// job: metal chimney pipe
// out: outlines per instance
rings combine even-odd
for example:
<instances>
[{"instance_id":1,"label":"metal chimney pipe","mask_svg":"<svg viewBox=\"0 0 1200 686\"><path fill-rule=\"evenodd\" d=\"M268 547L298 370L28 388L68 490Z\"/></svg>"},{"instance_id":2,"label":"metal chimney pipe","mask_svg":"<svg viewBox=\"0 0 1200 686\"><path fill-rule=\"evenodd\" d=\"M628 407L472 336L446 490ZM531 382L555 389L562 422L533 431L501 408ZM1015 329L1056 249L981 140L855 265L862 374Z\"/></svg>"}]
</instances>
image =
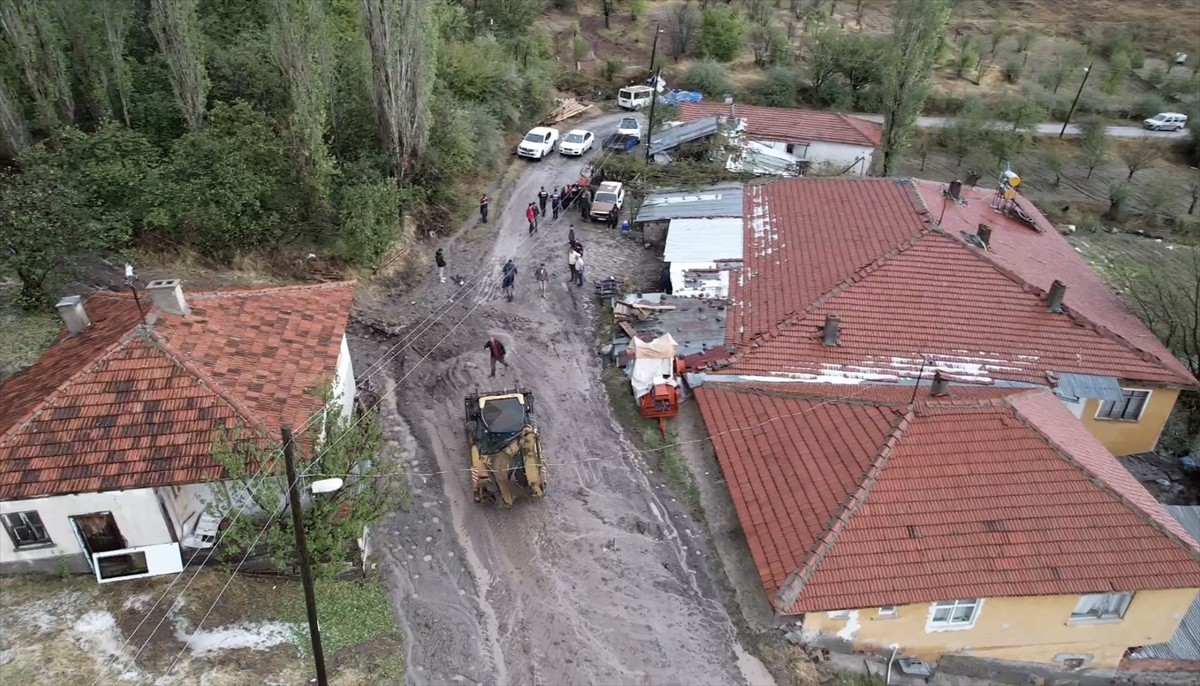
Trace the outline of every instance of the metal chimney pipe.
<instances>
[{"instance_id":1,"label":"metal chimney pipe","mask_svg":"<svg viewBox=\"0 0 1200 686\"><path fill-rule=\"evenodd\" d=\"M930 395L934 397L940 397L948 394L949 381L944 377L940 371L935 371L931 386Z\"/></svg>"},{"instance_id":2,"label":"metal chimney pipe","mask_svg":"<svg viewBox=\"0 0 1200 686\"><path fill-rule=\"evenodd\" d=\"M956 179L949 183L948 192L949 196L956 201L959 201L961 197L962 182Z\"/></svg>"},{"instance_id":3,"label":"metal chimney pipe","mask_svg":"<svg viewBox=\"0 0 1200 686\"><path fill-rule=\"evenodd\" d=\"M977 228L977 236L985 249L990 248L990 239L992 234L992 230L987 224L979 224Z\"/></svg>"},{"instance_id":4,"label":"metal chimney pipe","mask_svg":"<svg viewBox=\"0 0 1200 686\"><path fill-rule=\"evenodd\" d=\"M837 314L827 314L823 330L823 345L828 346L837 346L840 330L840 320Z\"/></svg>"},{"instance_id":5,"label":"metal chimney pipe","mask_svg":"<svg viewBox=\"0 0 1200 686\"><path fill-rule=\"evenodd\" d=\"M1058 313L1063 312L1064 308L1064 300L1066 289L1066 285L1056 279L1051 285L1046 297L1049 312Z\"/></svg>"}]
</instances>

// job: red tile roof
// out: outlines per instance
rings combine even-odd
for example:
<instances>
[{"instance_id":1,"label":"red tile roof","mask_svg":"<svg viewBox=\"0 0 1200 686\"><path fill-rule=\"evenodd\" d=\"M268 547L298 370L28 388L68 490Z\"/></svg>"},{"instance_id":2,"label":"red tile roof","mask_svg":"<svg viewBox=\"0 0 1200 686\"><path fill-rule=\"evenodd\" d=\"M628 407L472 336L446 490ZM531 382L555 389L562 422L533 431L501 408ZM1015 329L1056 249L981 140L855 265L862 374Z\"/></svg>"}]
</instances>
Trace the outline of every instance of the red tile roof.
<instances>
[{"instance_id":1,"label":"red tile roof","mask_svg":"<svg viewBox=\"0 0 1200 686\"><path fill-rule=\"evenodd\" d=\"M937 368L964 381L986 382L1001 379L1048 384L1048 372L1077 372L1185 386L1198 384L1185 367L1158 342L1056 232L1042 232L993 218L993 252L971 247L961 235L969 221L972 234L978 221L959 218L951 208L943 219L946 229L936 226L912 183L885 179L793 179L747 188L744 269L732 280L727 339L740 345L740 352L719 364L724 372L817 380L835 377L884 381L915 376L926 359L926 374ZM1024 263L1038 249L1008 250L1022 239L1022 231L1044 248L1068 282L1066 313L1048 313L1041 284L1050 279L1040 262ZM841 322L838 346L823 346L820 333L827 314L837 314Z\"/></svg>"},{"instance_id":2,"label":"red tile roof","mask_svg":"<svg viewBox=\"0 0 1200 686\"><path fill-rule=\"evenodd\" d=\"M746 119L746 132L752 139L807 144L815 141L846 144L874 148L880 144L882 133L882 125L855 117L835 112L742 105L734 105L734 117ZM684 103L680 105L680 117L685 123L713 115L729 116L731 106L720 103L706 102L702 103Z\"/></svg>"},{"instance_id":3,"label":"red tile roof","mask_svg":"<svg viewBox=\"0 0 1200 686\"><path fill-rule=\"evenodd\" d=\"M321 399L310 391L333 379L353 293L353 282L247 290L185 293L192 314L185 318L163 313L146 303L148 325L143 325L131 295L96 292L85 303L92 326L80 335L62 335L34 365L3 382L4 407L0 409L0 500L201 482L221 477L222 467L209 455L219 431L240 425L276 436L281 425L289 422L298 428L321 406Z\"/></svg>"},{"instance_id":4,"label":"red tile roof","mask_svg":"<svg viewBox=\"0 0 1200 686\"><path fill-rule=\"evenodd\" d=\"M754 388L744 384L710 383L697 390L700 406L763 585L777 611L787 614L979 597L1024 596L1200 587L1200 547L1055 398L1047 390L952 386L949 398L919 396L914 406L908 403L913 387L834 386L826 384Z\"/></svg>"}]
</instances>

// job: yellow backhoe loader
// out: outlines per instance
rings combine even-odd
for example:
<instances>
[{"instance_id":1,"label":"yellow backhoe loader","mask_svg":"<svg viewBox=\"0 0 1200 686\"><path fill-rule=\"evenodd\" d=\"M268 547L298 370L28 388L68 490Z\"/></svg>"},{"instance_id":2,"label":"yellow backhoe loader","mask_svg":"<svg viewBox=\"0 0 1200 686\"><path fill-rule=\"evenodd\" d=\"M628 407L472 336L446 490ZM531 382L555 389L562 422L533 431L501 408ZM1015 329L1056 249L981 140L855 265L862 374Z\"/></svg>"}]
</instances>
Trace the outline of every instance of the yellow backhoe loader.
<instances>
[{"instance_id":1,"label":"yellow backhoe loader","mask_svg":"<svg viewBox=\"0 0 1200 686\"><path fill-rule=\"evenodd\" d=\"M512 506L517 490L536 498L543 497L545 488L545 468L542 460L538 430L533 420L533 395L531 391L513 390L487 394L476 394L465 398L466 433L471 453L471 477L475 503L498 496L506 508Z\"/></svg>"}]
</instances>

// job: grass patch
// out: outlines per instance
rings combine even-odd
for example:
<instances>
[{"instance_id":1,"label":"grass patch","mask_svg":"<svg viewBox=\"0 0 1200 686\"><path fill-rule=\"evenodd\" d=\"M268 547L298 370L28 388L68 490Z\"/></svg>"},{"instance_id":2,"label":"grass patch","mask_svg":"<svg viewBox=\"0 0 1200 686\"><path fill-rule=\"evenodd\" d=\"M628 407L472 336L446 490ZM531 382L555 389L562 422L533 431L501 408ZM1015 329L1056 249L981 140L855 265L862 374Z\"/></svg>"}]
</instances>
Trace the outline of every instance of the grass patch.
<instances>
[{"instance_id":1,"label":"grass patch","mask_svg":"<svg viewBox=\"0 0 1200 686\"><path fill-rule=\"evenodd\" d=\"M7 376L33 363L37 358L51 343L62 327L61 321L53 314L45 312L33 312L11 311L0 313L0 378Z\"/></svg>"},{"instance_id":2,"label":"grass patch","mask_svg":"<svg viewBox=\"0 0 1200 686\"><path fill-rule=\"evenodd\" d=\"M316 590L322 642L327 658L335 666L334 673L365 673L377 682L396 683L403 679L405 666L402 650L402 634L394 622L386 590L382 584L370 581L341 582L331 581L317 581ZM311 650L302 588L295 582L295 593L289 595L289 602L284 608L285 619L296 624L297 642L307 656Z\"/></svg>"},{"instance_id":3,"label":"grass patch","mask_svg":"<svg viewBox=\"0 0 1200 686\"><path fill-rule=\"evenodd\" d=\"M865 674L858 674L838 673L830 676L827 680L823 682L823 686L884 686L884 680L878 676Z\"/></svg>"},{"instance_id":4,"label":"grass patch","mask_svg":"<svg viewBox=\"0 0 1200 686\"><path fill-rule=\"evenodd\" d=\"M681 454L674 444L675 438L669 422L666 437L660 432L657 421L642 417L631 394L628 379L620 368L611 368L604 372L603 379L611 404L619 422L633 432L639 448L646 451L659 471L677 494L697 515L702 514L699 490Z\"/></svg>"}]
</instances>

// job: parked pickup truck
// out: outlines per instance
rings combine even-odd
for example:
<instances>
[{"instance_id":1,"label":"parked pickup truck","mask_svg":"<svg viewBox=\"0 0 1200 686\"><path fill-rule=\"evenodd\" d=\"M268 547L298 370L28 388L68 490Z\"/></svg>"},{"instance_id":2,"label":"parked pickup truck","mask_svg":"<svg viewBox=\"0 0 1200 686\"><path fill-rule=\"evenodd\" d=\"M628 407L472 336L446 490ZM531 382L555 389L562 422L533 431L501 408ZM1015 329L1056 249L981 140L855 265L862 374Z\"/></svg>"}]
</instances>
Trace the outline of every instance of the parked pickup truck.
<instances>
[{"instance_id":1,"label":"parked pickup truck","mask_svg":"<svg viewBox=\"0 0 1200 686\"><path fill-rule=\"evenodd\" d=\"M607 152L627 152L634 149L638 145L640 141L638 137L630 134L612 134L606 138L603 144L603 150Z\"/></svg>"}]
</instances>

